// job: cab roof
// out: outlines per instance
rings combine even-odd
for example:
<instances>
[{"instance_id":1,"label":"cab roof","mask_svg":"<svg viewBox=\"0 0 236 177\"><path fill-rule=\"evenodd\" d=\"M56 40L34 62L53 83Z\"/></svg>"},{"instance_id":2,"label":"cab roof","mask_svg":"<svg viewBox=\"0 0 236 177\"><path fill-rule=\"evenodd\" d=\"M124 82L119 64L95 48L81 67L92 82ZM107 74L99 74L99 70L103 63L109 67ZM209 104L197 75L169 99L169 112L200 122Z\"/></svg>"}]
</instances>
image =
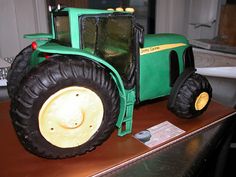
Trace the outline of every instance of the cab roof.
<instances>
[{"instance_id":1,"label":"cab roof","mask_svg":"<svg viewBox=\"0 0 236 177\"><path fill-rule=\"evenodd\" d=\"M128 13L129 15L129 12L124 12L126 11L122 12L118 11L106 10L97 9L93 9L77 8L68 7L64 8L61 10L57 10L53 12L66 12L75 14L79 16L81 15L96 14L106 14L121 13L127 14Z\"/></svg>"}]
</instances>

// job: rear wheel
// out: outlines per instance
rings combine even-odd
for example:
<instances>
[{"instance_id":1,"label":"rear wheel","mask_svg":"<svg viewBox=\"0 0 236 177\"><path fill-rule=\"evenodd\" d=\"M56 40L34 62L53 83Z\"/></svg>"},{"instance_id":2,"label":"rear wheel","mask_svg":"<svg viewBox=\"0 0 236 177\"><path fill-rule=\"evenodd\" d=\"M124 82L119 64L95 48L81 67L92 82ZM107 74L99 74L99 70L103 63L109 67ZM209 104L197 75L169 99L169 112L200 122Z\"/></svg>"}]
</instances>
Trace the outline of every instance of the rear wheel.
<instances>
[{"instance_id":1,"label":"rear wheel","mask_svg":"<svg viewBox=\"0 0 236 177\"><path fill-rule=\"evenodd\" d=\"M192 118L197 116L203 113L207 108L210 102L212 95L212 89L209 83L206 78L198 74L194 73L182 84L178 90L175 90L177 96L176 97L175 101L171 107L167 107L178 116L184 118Z\"/></svg>"},{"instance_id":2,"label":"rear wheel","mask_svg":"<svg viewBox=\"0 0 236 177\"><path fill-rule=\"evenodd\" d=\"M23 81L11 110L14 125L19 138L26 149L39 156L49 158L64 158L82 154L92 150L106 140L114 130L116 121L119 113L119 95L115 83L111 77L104 69L95 63L83 58L75 59L67 59L63 57L56 57L59 59L50 59L40 64L38 68L32 70L29 74Z\"/></svg>"},{"instance_id":3,"label":"rear wheel","mask_svg":"<svg viewBox=\"0 0 236 177\"><path fill-rule=\"evenodd\" d=\"M26 74L29 70L29 61L31 57L33 51L31 47L32 46L28 46L22 50L15 58L12 64L10 69L9 69L7 77L8 82L7 84L8 94L10 98L13 98L14 94L15 96L16 90L17 90L21 80Z\"/></svg>"}]
</instances>

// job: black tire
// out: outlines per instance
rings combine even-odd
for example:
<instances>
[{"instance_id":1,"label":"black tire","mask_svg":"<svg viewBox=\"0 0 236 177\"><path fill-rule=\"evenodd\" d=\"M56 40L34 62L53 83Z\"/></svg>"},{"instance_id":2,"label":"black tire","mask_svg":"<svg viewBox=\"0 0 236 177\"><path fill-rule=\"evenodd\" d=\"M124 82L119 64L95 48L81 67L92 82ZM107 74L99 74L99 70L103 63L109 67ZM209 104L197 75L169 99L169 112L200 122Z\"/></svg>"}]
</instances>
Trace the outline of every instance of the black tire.
<instances>
[{"instance_id":1,"label":"black tire","mask_svg":"<svg viewBox=\"0 0 236 177\"><path fill-rule=\"evenodd\" d=\"M79 58L73 59L60 56L61 57L55 57L41 63L38 67L31 70L27 76L23 79L13 105L10 111L14 126L19 139L23 146L29 151L36 155L41 157L53 159L73 157L74 156L83 154L94 149L108 138L113 131L119 114L119 94L115 83L111 76L104 68L89 60L81 57ZM40 132L38 120L40 110L45 101L53 94L62 89L71 86L77 86L89 88L95 92L100 98L103 104L104 112L101 124L95 134L85 143L75 147L63 148L57 147L46 140Z\"/></svg>"},{"instance_id":2,"label":"black tire","mask_svg":"<svg viewBox=\"0 0 236 177\"><path fill-rule=\"evenodd\" d=\"M13 98L20 83L20 82L29 70L29 61L31 57L33 51L30 45L23 49L15 58L9 70L8 69L7 80L7 86L8 94L10 98Z\"/></svg>"},{"instance_id":3,"label":"black tire","mask_svg":"<svg viewBox=\"0 0 236 177\"><path fill-rule=\"evenodd\" d=\"M177 95L174 104L170 107L168 104L168 108L175 114L179 117L188 119L196 117L203 113L207 108L210 102L212 95L212 90L211 86L208 81L205 77L195 73L193 73L182 85L178 90L174 90L173 92L177 92ZM205 105L203 103L204 107L198 110L195 106L195 103L199 95L204 92L208 94L209 98ZM171 95L175 93L171 93L169 100L170 98L171 100Z\"/></svg>"}]
</instances>

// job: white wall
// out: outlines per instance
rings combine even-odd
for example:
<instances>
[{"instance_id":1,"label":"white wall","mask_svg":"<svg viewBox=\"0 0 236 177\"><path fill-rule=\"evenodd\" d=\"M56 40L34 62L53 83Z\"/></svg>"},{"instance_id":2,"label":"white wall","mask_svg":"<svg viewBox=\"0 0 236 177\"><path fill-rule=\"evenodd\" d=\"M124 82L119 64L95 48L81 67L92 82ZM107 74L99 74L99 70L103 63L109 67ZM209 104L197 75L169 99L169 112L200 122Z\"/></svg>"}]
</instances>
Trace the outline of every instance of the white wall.
<instances>
[{"instance_id":1,"label":"white wall","mask_svg":"<svg viewBox=\"0 0 236 177\"><path fill-rule=\"evenodd\" d=\"M187 26L188 14L189 0L157 0L156 5L156 33L176 33L186 35L187 33Z\"/></svg>"},{"instance_id":2,"label":"white wall","mask_svg":"<svg viewBox=\"0 0 236 177\"><path fill-rule=\"evenodd\" d=\"M164 33L162 32L171 33L175 33L182 34L186 36L190 39L208 38L209 39L213 38L217 35L220 7L220 3L226 0L157 0L156 7L156 33Z\"/></svg>"},{"instance_id":3,"label":"white wall","mask_svg":"<svg viewBox=\"0 0 236 177\"><path fill-rule=\"evenodd\" d=\"M220 4L220 0L190 0L189 14L188 25L188 37L192 39L197 39L204 38L211 39L218 35L217 34L218 25L220 9L219 10Z\"/></svg>"},{"instance_id":4,"label":"white wall","mask_svg":"<svg viewBox=\"0 0 236 177\"><path fill-rule=\"evenodd\" d=\"M46 0L0 0L0 58L10 57L14 57L23 48L31 43L29 40L23 39L23 35L29 33L48 32L47 17L47 13Z\"/></svg>"}]
</instances>

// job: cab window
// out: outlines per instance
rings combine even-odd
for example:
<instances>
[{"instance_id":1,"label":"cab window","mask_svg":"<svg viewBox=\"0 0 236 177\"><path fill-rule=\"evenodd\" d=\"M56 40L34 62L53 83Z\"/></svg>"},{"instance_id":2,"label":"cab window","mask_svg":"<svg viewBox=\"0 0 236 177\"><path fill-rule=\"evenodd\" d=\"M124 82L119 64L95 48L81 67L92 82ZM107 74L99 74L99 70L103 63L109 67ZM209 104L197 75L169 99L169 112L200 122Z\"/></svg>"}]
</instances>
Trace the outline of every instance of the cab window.
<instances>
[{"instance_id":1,"label":"cab window","mask_svg":"<svg viewBox=\"0 0 236 177\"><path fill-rule=\"evenodd\" d=\"M98 56L113 65L122 77L127 77L130 73L131 68L133 64L133 38L132 17L130 16L112 16L92 17L90 16L82 18L82 33L81 31L82 41L81 39L82 48L87 51Z\"/></svg>"},{"instance_id":2,"label":"cab window","mask_svg":"<svg viewBox=\"0 0 236 177\"><path fill-rule=\"evenodd\" d=\"M69 18L68 13L64 13L62 14L58 14L54 15L54 24L56 39L56 41L65 45L71 45L70 29Z\"/></svg>"}]
</instances>

